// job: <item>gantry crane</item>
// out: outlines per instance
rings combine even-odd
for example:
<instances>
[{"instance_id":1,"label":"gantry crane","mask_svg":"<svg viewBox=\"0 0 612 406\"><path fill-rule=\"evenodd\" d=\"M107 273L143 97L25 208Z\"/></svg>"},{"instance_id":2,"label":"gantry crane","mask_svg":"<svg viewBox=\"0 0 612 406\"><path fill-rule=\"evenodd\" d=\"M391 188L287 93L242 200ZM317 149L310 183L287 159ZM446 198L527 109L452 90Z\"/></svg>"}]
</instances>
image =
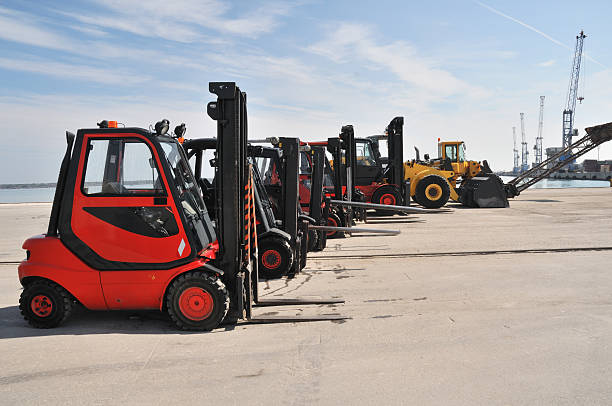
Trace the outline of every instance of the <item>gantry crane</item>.
<instances>
[{"instance_id":1,"label":"gantry crane","mask_svg":"<svg viewBox=\"0 0 612 406\"><path fill-rule=\"evenodd\" d=\"M582 30L577 37L576 35L576 43L574 56L567 96L567 101L565 110L563 112L563 130L562 147L565 148L572 144L573 129L576 103L577 100L583 101L583 97L577 97L579 78L584 39L587 37Z\"/></svg>"}]
</instances>

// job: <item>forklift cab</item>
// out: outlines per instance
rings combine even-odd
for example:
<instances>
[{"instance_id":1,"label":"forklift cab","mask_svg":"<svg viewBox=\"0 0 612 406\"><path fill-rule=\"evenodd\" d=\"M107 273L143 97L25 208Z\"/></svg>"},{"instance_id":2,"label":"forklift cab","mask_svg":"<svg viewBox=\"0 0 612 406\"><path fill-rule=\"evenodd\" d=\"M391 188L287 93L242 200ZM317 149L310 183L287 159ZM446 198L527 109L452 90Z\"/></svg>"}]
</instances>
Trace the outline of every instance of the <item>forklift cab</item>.
<instances>
[{"instance_id":1,"label":"forklift cab","mask_svg":"<svg viewBox=\"0 0 612 406\"><path fill-rule=\"evenodd\" d=\"M355 161L355 180L357 186L364 186L369 185L376 181L380 180L383 170L382 164L377 156L372 140L367 138L363 139L355 139L356 160Z\"/></svg>"},{"instance_id":2,"label":"forklift cab","mask_svg":"<svg viewBox=\"0 0 612 406\"><path fill-rule=\"evenodd\" d=\"M184 151L175 139L136 128L78 130L75 148L68 172L68 180L62 202L58 229L63 243L84 262L93 268L103 270L164 268L187 263L216 240L215 231L201 196L201 192L189 167ZM111 292L122 283L112 282L113 287L104 287L105 295L111 295L109 307L120 307L131 300L125 298L118 302ZM107 279L116 279L111 275L101 274L102 284Z\"/></svg>"}]
</instances>

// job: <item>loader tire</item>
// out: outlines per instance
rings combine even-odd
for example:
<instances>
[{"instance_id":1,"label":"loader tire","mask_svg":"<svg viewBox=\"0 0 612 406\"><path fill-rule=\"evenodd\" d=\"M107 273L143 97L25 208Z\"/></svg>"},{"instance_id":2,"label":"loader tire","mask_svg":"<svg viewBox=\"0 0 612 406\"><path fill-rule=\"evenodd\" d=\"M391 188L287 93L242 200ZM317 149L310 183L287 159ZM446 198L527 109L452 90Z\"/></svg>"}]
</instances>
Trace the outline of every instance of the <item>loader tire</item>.
<instances>
[{"instance_id":1,"label":"loader tire","mask_svg":"<svg viewBox=\"0 0 612 406\"><path fill-rule=\"evenodd\" d=\"M294 257L292 249L289 243L282 239L275 237L261 239L258 242L258 271L260 279L277 279L288 274L292 267L294 261Z\"/></svg>"},{"instance_id":2,"label":"loader tire","mask_svg":"<svg viewBox=\"0 0 612 406\"><path fill-rule=\"evenodd\" d=\"M385 185L378 188L372 196L371 202L376 204L391 205L402 205L403 201L400 192L393 186L389 185ZM376 213L381 216L391 216L397 213L395 211L385 210L376 210Z\"/></svg>"},{"instance_id":3,"label":"loader tire","mask_svg":"<svg viewBox=\"0 0 612 406\"><path fill-rule=\"evenodd\" d=\"M26 321L32 326L36 328L51 328L56 327L63 323L71 314L73 306L73 299L69 293L61 286L48 280L37 280L25 286L19 301L19 306L21 313Z\"/></svg>"},{"instance_id":4,"label":"loader tire","mask_svg":"<svg viewBox=\"0 0 612 406\"><path fill-rule=\"evenodd\" d=\"M439 208L443 206L448 202L450 195L450 188L448 183L442 176L436 175L428 175L419 181L416 187L415 194L415 201L422 206L426 208Z\"/></svg>"},{"instance_id":5,"label":"loader tire","mask_svg":"<svg viewBox=\"0 0 612 406\"><path fill-rule=\"evenodd\" d=\"M230 297L224 284L218 277L201 271L194 271L181 275L173 281L168 290L166 297L166 305L168 314L178 328L184 330L209 331L217 327L225 317L229 309Z\"/></svg>"}]
</instances>

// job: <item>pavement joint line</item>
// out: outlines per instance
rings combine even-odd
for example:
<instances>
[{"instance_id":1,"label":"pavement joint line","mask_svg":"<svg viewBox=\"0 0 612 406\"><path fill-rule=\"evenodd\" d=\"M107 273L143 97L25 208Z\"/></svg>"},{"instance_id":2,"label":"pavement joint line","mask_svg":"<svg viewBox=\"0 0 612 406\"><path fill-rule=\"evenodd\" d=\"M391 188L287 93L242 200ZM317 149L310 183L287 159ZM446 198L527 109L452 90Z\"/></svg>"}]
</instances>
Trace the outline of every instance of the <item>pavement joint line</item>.
<instances>
[{"instance_id":1,"label":"pavement joint line","mask_svg":"<svg viewBox=\"0 0 612 406\"><path fill-rule=\"evenodd\" d=\"M512 254L535 253L554 253L577 252L602 251L612 251L612 247L582 247L580 248L553 248L531 249L502 250L480 251L452 252L416 253L397 253L361 255L342 255L314 257L311 259L323 260L346 259L359 259L382 258L396 258L419 257L463 256L489 255Z\"/></svg>"},{"instance_id":2,"label":"pavement joint line","mask_svg":"<svg viewBox=\"0 0 612 406\"><path fill-rule=\"evenodd\" d=\"M316 260L351 259L387 258L423 257L454 256L496 255L507 254L540 253L553 253L576 252L603 251L612 251L612 247L580 247L578 248L553 248L531 249L503 250L479 251L453 252L425 253L401 253L395 254L391 253L387 254L355 255L316 256L309 259ZM18 265L23 261L0 261L0 265Z\"/></svg>"}]
</instances>

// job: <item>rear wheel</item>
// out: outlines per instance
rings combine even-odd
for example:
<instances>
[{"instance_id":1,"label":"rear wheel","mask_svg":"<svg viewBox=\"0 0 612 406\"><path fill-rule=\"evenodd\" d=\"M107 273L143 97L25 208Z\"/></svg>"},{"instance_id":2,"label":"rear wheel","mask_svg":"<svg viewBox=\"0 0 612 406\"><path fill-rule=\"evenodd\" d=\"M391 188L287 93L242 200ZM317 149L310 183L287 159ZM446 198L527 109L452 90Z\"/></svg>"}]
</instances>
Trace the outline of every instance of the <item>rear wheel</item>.
<instances>
[{"instance_id":1,"label":"rear wheel","mask_svg":"<svg viewBox=\"0 0 612 406\"><path fill-rule=\"evenodd\" d=\"M394 187L390 185L385 185L377 189L372 196L372 203L386 205L400 205L402 202L402 198L400 192ZM380 215L387 216L393 215L396 213L394 211L384 210L376 210L376 213Z\"/></svg>"},{"instance_id":2,"label":"rear wheel","mask_svg":"<svg viewBox=\"0 0 612 406\"><path fill-rule=\"evenodd\" d=\"M293 261L293 253L290 244L286 241L275 237L270 238L265 238L258 241L259 269L258 267L259 276L263 279L278 279L285 275L290 271Z\"/></svg>"},{"instance_id":3,"label":"rear wheel","mask_svg":"<svg viewBox=\"0 0 612 406\"><path fill-rule=\"evenodd\" d=\"M25 287L20 298L19 305L21 313L31 326L38 328L52 328L57 326L64 322L70 315L72 311L73 300L68 292L58 284L47 280L39 280L33 282Z\"/></svg>"},{"instance_id":4,"label":"rear wheel","mask_svg":"<svg viewBox=\"0 0 612 406\"><path fill-rule=\"evenodd\" d=\"M427 208L439 208L443 206L447 203L450 196L450 188L448 183L442 176L436 175L428 175L419 181L416 187L415 196L415 201L419 204Z\"/></svg>"},{"instance_id":5,"label":"rear wheel","mask_svg":"<svg viewBox=\"0 0 612 406\"><path fill-rule=\"evenodd\" d=\"M340 218L336 213L332 213L330 212L328 217L327 224L328 226L335 227L341 227L342 225ZM329 239L334 238L338 238L341 236L341 232L337 231L327 231L327 238Z\"/></svg>"},{"instance_id":6,"label":"rear wheel","mask_svg":"<svg viewBox=\"0 0 612 406\"><path fill-rule=\"evenodd\" d=\"M195 271L187 273L178 277L171 285L168 291L166 302L169 315L179 329L185 330L208 331L217 327L221 322L229 310L229 296L224 284L218 277L202 272Z\"/></svg>"}]
</instances>

